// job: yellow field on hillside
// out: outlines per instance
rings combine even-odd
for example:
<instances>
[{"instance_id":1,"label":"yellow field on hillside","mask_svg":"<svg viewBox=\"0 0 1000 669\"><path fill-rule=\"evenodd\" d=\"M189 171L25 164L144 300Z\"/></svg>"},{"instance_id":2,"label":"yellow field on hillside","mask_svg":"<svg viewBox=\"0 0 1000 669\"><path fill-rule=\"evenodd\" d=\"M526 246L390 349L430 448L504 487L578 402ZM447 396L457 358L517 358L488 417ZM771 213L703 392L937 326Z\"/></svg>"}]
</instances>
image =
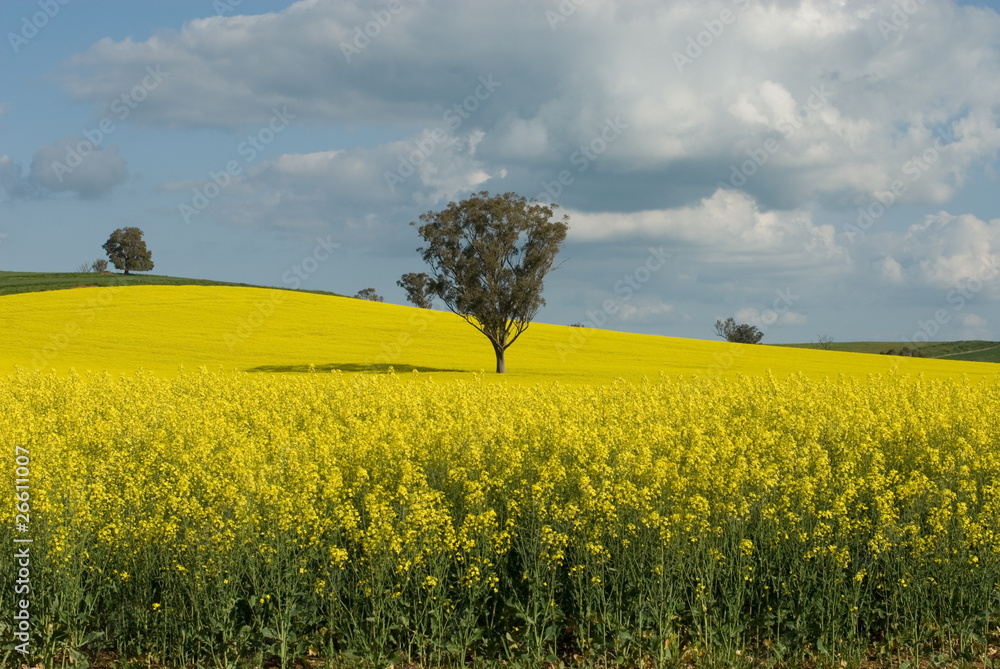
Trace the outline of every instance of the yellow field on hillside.
<instances>
[{"instance_id":1,"label":"yellow field on hillside","mask_svg":"<svg viewBox=\"0 0 1000 669\"><path fill-rule=\"evenodd\" d=\"M583 666L699 666L900 666L903 662L995 666L1000 639L1000 377L996 365L711 342L534 324L510 351L507 376L495 375L492 349L484 337L454 314L321 295L236 287L140 286L67 290L0 296L0 448L9 454L0 499L0 542L30 551L31 627L42 641L30 666L107 653L165 666L263 666L268 657L337 666L486 666L537 667L563 657ZM28 567L0 559L0 592L12 592Z\"/></svg>"},{"instance_id":2,"label":"yellow field on hillside","mask_svg":"<svg viewBox=\"0 0 1000 669\"><path fill-rule=\"evenodd\" d=\"M271 372L329 371L384 371L391 365L396 372L434 372L435 378L455 378L482 371L492 374L495 361L487 339L454 314L324 295L255 288L194 286L130 286L65 290L0 296L0 374L22 369L130 372L141 368L160 374L176 374L178 367ZM659 375L704 376L771 373L780 377L800 372L815 379L844 373L855 377L897 368L902 373L925 373L929 378L968 375L970 379L995 378L998 367L985 363L915 359L761 346L734 345L721 342L641 335L534 323L508 351L506 379L533 382L592 383Z\"/></svg>"}]
</instances>

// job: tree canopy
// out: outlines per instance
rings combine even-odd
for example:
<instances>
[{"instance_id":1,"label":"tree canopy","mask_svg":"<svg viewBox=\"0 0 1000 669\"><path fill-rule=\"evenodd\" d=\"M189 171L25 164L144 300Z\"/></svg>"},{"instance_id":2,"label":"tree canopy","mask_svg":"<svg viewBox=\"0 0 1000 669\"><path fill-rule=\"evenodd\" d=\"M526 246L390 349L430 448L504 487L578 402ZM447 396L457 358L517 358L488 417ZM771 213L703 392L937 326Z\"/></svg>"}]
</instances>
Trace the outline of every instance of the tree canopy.
<instances>
[{"instance_id":1,"label":"tree canopy","mask_svg":"<svg viewBox=\"0 0 1000 669\"><path fill-rule=\"evenodd\" d=\"M485 190L459 203L451 202L445 210L423 214L418 232L427 244L418 250L432 269L428 291L442 300L450 310L459 315L485 335L493 345L499 374L505 372L505 352L527 328L544 302L542 295L544 278L553 268L555 258L567 235L569 219L552 220L557 205L544 205L510 192L492 197Z\"/></svg>"},{"instance_id":2,"label":"tree canopy","mask_svg":"<svg viewBox=\"0 0 1000 669\"><path fill-rule=\"evenodd\" d=\"M737 343L756 344L761 341L763 334L758 328L752 325L743 323L738 325L734 319L730 317L725 321L717 320L715 326L716 334L730 342Z\"/></svg>"},{"instance_id":3,"label":"tree canopy","mask_svg":"<svg viewBox=\"0 0 1000 669\"><path fill-rule=\"evenodd\" d=\"M142 238L144 233L137 227L128 227L115 230L102 247L106 252L110 260L118 270L123 270L126 275L133 271L149 271L153 269L154 265L151 258L151 254Z\"/></svg>"},{"instance_id":4,"label":"tree canopy","mask_svg":"<svg viewBox=\"0 0 1000 669\"><path fill-rule=\"evenodd\" d=\"M426 273L406 273L397 281L397 285L405 290L407 294L407 300L417 307L427 309L431 308L433 295L430 291L431 287L431 279Z\"/></svg>"},{"instance_id":5,"label":"tree canopy","mask_svg":"<svg viewBox=\"0 0 1000 669\"><path fill-rule=\"evenodd\" d=\"M354 296L357 299L379 302L384 302L384 298L378 294L374 288L369 287L361 290Z\"/></svg>"}]
</instances>

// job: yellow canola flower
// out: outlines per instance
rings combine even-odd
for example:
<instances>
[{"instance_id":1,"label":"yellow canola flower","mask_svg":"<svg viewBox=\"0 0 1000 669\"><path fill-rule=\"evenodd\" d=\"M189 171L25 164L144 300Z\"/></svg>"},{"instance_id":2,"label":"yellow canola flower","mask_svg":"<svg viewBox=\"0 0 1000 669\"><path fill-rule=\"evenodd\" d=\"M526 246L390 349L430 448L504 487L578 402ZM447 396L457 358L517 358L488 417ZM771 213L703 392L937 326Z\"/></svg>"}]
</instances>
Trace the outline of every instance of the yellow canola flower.
<instances>
[{"instance_id":1,"label":"yellow canola flower","mask_svg":"<svg viewBox=\"0 0 1000 669\"><path fill-rule=\"evenodd\" d=\"M611 587L623 563L656 582L670 578L687 585L698 572L699 606L710 606L712 575L724 571L759 594L785 596L801 587L794 572L767 572L772 556L836 577L857 591L946 587L960 573L995 574L1000 554L1000 381L889 375L814 380L806 377L669 378L595 386L548 384L521 387L481 379L447 382L380 375L323 374L273 375L200 370L171 376L19 372L0 379L0 451L14 454L16 445L30 450L32 511L41 521L33 547L67 584L82 574L117 569L113 596L130 607L156 581L171 616L184 602L237 591L249 601L284 608L286 590L325 601L348 591L358 598L427 602L437 597L443 609L489 597L529 581L549 604L567 596L558 589ZM1 495L0 513L15 518L13 495ZM7 489L14 490L14 467L6 467ZM12 523L0 530L10 545ZM274 576L254 581L248 573Z\"/></svg>"}]
</instances>

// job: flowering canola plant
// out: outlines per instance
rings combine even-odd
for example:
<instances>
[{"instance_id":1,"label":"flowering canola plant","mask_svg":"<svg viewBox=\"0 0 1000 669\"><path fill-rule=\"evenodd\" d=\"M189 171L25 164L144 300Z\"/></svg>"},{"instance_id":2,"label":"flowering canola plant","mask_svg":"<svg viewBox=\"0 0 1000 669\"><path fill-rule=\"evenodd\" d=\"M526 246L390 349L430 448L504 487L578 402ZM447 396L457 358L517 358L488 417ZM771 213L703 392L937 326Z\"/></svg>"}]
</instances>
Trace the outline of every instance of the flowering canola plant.
<instances>
[{"instance_id":1,"label":"flowering canola plant","mask_svg":"<svg viewBox=\"0 0 1000 669\"><path fill-rule=\"evenodd\" d=\"M31 451L33 653L46 660L84 648L171 663L232 662L278 654L284 662L311 654L376 663L402 658L431 664L500 659L535 663L569 652L587 661L739 663L754 654L858 662L874 649L899 655L984 653L996 640L1000 606L1000 381L889 373L816 379L804 375L656 376L598 384L499 382L478 373L444 381L435 374L252 374L204 369L166 374L17 370L0 379L0 452ZM0 593L13 593L17 562L1 560ZM3 494L0 509L11 520L16 514L12 495ZM10 521L0 531L8 547L17 533ZM12 465L3 469L9 491L15 485ZM0 627L0 643L10 642L11 629Z\"/></svg>"}]
</instances>

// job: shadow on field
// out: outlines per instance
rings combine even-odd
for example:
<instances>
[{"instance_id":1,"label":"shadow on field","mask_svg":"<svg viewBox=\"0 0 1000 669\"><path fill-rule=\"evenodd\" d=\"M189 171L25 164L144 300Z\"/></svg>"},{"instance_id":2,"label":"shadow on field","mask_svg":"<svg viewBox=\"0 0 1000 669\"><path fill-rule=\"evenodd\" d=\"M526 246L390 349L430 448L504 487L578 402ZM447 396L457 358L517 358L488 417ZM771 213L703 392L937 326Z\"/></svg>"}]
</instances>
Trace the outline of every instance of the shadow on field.
<instances>
[{"instance_id":1,"label":"shadow on field","mask_svg":"<svg viewBox=\"0 0 1000 669\"><path fill-rule=\"evenodd\" d=\"M397 364L373 363L369 364L349 363L329 363L313 366L300 364L294 365L264 365L247 369L246 372L279 373L307 373L311 371L318 372L329 372L335 370L347 372L387 373L391 368L395 373L409 373L415 371L422 373L427 372L468 372L468 370L418 366L403 364Z\"/></svg>"}]
</instances>

